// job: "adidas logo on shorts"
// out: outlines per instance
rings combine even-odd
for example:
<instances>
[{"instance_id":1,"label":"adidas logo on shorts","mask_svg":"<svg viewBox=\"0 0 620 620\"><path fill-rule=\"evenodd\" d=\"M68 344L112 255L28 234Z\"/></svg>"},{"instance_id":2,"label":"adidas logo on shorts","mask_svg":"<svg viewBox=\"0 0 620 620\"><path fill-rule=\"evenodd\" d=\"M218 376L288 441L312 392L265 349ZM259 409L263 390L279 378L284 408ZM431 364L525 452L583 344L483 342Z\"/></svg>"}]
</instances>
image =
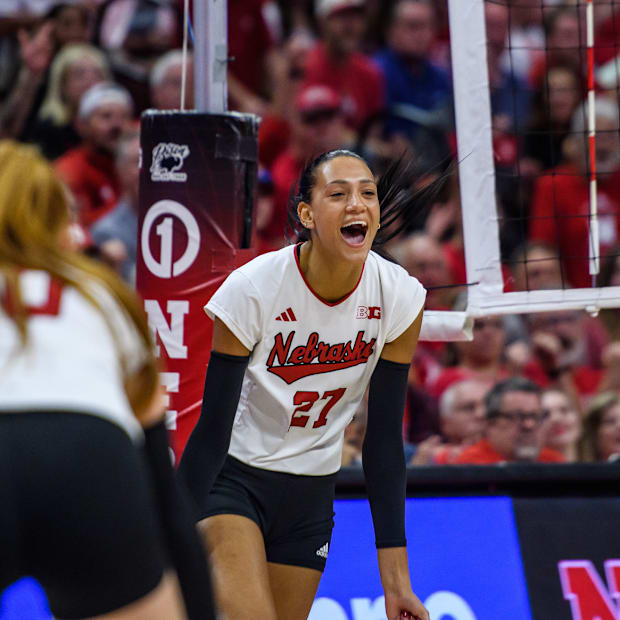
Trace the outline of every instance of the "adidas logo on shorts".
<instances>
[{"instance_id":1,"label":"adidas logo on shorts","mask_svg":"<svg viewBox=\"0 0 620 620\"><path fill-rule=\"evenodd\" d=\"M326 543L316 551L316 555L322 558L327 559L329 546L329 543Z\"/></svg>"}]
</instances>

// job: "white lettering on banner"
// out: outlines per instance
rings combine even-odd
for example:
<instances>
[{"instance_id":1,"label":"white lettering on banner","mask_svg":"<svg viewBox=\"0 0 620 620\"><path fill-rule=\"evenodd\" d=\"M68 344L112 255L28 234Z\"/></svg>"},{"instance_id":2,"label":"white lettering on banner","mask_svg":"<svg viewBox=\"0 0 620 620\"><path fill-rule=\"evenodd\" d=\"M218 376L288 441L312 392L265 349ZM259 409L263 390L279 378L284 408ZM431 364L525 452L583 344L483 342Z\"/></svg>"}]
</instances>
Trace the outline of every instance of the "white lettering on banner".
<instances>
[{"instance_id":1,"label":"white lettering on banner","mask_svg":"<svg viewBox=\"0 0 620 620\"><path fill-rule=\"evenodd\" d=\"M184 315L189 314L189 301L168 300L167 305L167 311L171 318L169 325L166 319L157 300L145 300L145 307L148 317L148 322L155 342L158 335L166 350L168 357L172 359L187 359L188 355L188 348L184 344ZM160 357L160 347L156 343L155 348L155 355Z\"/></svg>"},{"instance_id":2,"label":"white lettering on banner","mask_svg":"<svg viewBox=\"0 0 620 620\"><path fill-rule=\"evenodd\" d=\"M308 620L368 620L386 620L385 605L385 598L381 596L373 600L369 598L354 598L350 600L352 613L350 617L337 601L326 597L317 598L314 602ZM428 597L424 604L433 620L477 620L473 611L466 601L456 593L448 591L438 591Z\"/></svg>"},{"instance_id":3,"label":"white lettering on banner","mask_svg":"<svg viewBox=\"0 0 620 620\"><path fill-rule=\"evenodd\" d=\"M193 263L198 255L200 244L200 231L196 220L192 214L186 207L175 201L166 199L157 202L151 206L147 212L143 222L141 234L141 247L143 259L150 272L157 277L164 278L176 277L186 271ZM180 220L185 228L187 236L187 246L182 256L173 263L173 217ZM160 256L158 261L153 257L150 246L151 236L151 230L156 219L165 215L172 217L166 217L156 226L155 231L160 238Z\"/></svg>"},{"instance_id":4,"label":"white lettering on banner","mask_svg":"<svg viewBox=\"0 0 620 620\"><path fill-rule=\"evenodd\" d=\"M160 372L160 378L162 385L166 388L166 393L164 397L166 410L165 415L165 422L168 430L177 430L177 410L169 410L170 404L170 398L169 393L179 393L180 374L176 372Z\"/></svg>"},{"instance_id":5,"label":"white lettering on banner","mask_svg":"<svg viewBox=\"0 0 620 620\"><path fill-rule=\"evenodd\" d=\"M385 609L385 599L382 595L373 602L370 598L357 598L351 599L351 607L354 620L385 620L386 616Z\"/></svg>"},{"instance_id":6,"label":"white lettering on banner","mask_svg":"<svg viewBox=\"0 0 620 620\"><path fill-rule=\"evenodd\" d=\"M327 597L316 598L313 605L307 620L325 620L329 618L331 620L350 620L347 614L337 602Z\"/></svg>"},{"instance_id":7,"label":"white lettering on banner","mask_svg":"<svg viewBox=\"0 0 620 620\"><path fill-rule=\"evenodd\" d=\"M448 591L438 591L429 596L426 600L424 604L433 620L477 620L473 611L466 601L456 593Z\"/></svg>"}]
</instances>

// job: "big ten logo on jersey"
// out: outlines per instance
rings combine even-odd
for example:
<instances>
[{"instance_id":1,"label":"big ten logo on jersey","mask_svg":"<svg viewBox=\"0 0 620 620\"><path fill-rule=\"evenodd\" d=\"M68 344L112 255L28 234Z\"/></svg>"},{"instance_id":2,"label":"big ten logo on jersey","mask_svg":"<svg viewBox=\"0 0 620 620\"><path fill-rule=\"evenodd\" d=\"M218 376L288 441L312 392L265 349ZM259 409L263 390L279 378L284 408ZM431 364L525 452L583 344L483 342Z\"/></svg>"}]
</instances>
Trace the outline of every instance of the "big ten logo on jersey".
<instances>
[{"instance_id":1,"label":"big ten logo on jersey","mask_svg":"<svg viewBox=\"0 0 620 620\"><path fill-rule=\"evenodd\" d=\"M194 216L186 207L175 201L166 199L157 202L149 208L144 218L141 233L141 249L144 262L146 266L152 274L160 278L172 278L180 275L190 268L198 254L200 246L200 229ZM159 256L155 257L151 249L159 244Z\"/></svg>"},{"instance_id":2,"label":"big ten logo on jersey","mask_svg":"<svg viewBox=\"0 0 620 620\"><path fill-rule=\"evenodd\" d=\"M570 604L572 620L620 620L620 559L609 559L604 562L604 570L607 583L606 587L598 572L590 560L572 560L558 562L558 568L564 597Z\"/></svg>"},{"instance_id":3,"label":"big ten logo on jersey","mask_svg":"<svg viewBox=\"0 0 620 620\"><path fill-rule=\"evenodd\" d=\"M355 318L358 319L381 319L381 306L357 306Z\"/></svg>"}]
</instances>

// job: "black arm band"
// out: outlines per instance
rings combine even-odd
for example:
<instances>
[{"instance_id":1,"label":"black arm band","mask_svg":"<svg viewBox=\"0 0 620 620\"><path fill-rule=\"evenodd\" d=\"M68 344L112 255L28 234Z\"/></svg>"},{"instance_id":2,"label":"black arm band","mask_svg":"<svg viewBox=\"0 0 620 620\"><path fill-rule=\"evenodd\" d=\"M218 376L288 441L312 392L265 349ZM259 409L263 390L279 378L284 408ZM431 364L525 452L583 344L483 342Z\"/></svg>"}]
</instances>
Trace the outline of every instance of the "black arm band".
<instances>
[{"instance_id":1,"label":"black arm band","mask_svg":"<svg viewBox=\"0 0 620 620\"><path fill-rule=\"evenodd\" d=\"M188 499L184 495L176 481L170 458L167 432L163 421L144 430L145 442L145 454L150 468L166 546L171 561L176 570L185 604L189 620L215 620L216 616L213 596L205 552L193 520Z\"/></svg>"},{"instance_id":2,"label":"black arm band","mask_svg":"<svg viewBox=\"0 0 620 620\"><path fill-rule=\"evenodd\" d=\"M403 447L402 424L406 395L409 365L380 359L374 371L370 382L367 429L363 446L363 465L374 526L377 548L406 546L404 518L405 514L406 466Z\"/></svg>"},{"instance_id":3,"label":"black arm band","mask_svg":"<svg viewBox=\"0 0 620 620\"><path fill-rule=\"evenodd\" d=\"M206 375L203 399L200 417L192 432L185 449L178 469L178 473L199 511L198 518L201 518L204 503L213 484L224 463L229 448L233 424L241 391L245 371L249 360L249 356L234 356L212 351Z\"/></svg>"}]
</instances>

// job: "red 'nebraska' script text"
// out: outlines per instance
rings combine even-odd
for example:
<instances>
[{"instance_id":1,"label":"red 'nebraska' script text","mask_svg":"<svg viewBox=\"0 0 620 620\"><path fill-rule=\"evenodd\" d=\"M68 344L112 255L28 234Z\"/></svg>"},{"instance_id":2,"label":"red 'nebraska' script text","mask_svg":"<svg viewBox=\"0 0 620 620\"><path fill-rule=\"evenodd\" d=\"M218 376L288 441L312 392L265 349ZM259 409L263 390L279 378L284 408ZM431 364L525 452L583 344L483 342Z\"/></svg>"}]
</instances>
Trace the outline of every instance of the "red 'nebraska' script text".
<instances>
[{"instance_id":1,"label":"red 'nebraska' script text","mask_svg":"<svg viewBox=\"0 0 620 620\"><path fill-rule=\"evenodd\" d=\"M330 344L319 341L319 335L316 331L309 335L306 344L292 348L295 332L291 331L285 342L281 333L275 334L274 343L266 363L268 371L277 375L288 384L310 375L333 372L367 362L372 353L376 339L372 338L367 343L363 338L365 331L358 331L354 344L350 339L347 343ZM278 365L274 365L277 359Z\"/></svg>"}]
</instances>

